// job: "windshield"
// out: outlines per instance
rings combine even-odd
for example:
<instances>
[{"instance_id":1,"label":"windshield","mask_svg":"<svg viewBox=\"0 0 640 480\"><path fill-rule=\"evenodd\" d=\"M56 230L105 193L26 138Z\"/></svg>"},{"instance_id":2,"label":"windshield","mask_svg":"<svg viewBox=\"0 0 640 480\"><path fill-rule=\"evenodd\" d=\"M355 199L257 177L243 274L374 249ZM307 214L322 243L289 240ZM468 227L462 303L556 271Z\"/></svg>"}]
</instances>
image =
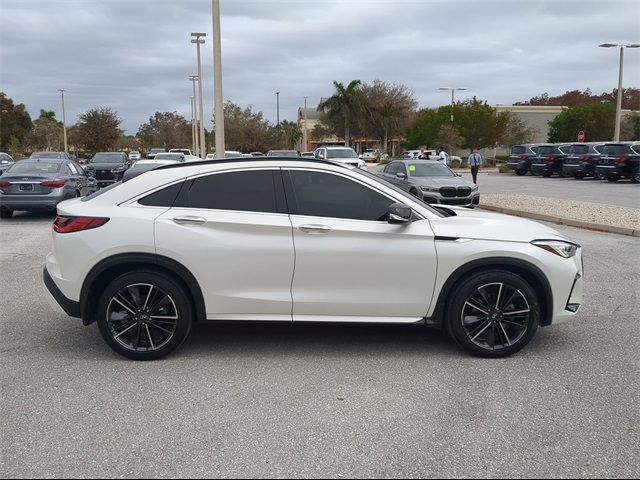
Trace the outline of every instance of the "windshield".
<instances>
[{"instance_id":1,"label":"windshield","mask_svg":"<svg viewBox=\"0 0 640 480\"><path fill-rule=\"evenodd\" d=\"M357 158L357 155L353 149L349 148L345 148L341 149L327 149L327 159L338 158Z\"/></svg>"},{"instance_id":2,"label":"windshield","mask_svg":"<svg viewBox=\"0 0 640 480\"><path fill-rule=\"evenodd\" d=\"M124 159L121 153L113 152L115 153L97 153L90 162L92 163L123 163Z\"/></svg>"},{"instance_id":3,"label":"windshield","mask_svg":"<svg viewBox=\"0 0 640 480\"><path fill-rule=\"evenodd\" d=\"M447 217L443 213L435 209L430 205L426 203L422 200L397 187L384 179L376 175L364 170L355 168L351 170L351 171L357 174L365 176L370 179L374 180L393 190L395 193L404 198L407 198L414 201L422 206L427 209L435 215L442 218Z\"/></svg>"},{"instance_id":4,"label":"windshield","mask_svg":"<svg viewBox=\"0 0 640 480\"><path fill-rule=\"evenodd\" d=\"M38 174L43 174L56 173L60 170L61 162L28 162L24 161L15 163L5 171L5 175Z\"/></svg>"},{"instance_id":5,"label":"windshield","mask_svg":"<svg viewBox=\"0 0 640 480\"><path fill-rule=\"evenodd\" d=\"M412 177L452 177L457 175L445 165L441 163L423 163L419 164L408 164L409 174Z\"/></svg>"},{"instance_id":6,"label":"windshield","mask_svg":"<svg viewBox=\"0 0 640 480\"><path fill-rule=\"evenodd\" d=\"M179 162L184 161L184 155L181 153L160 153L155 156L155 160L171 160Z\"/></svg>"},{"instance_id":7,"label":"windshield","mask_svg":"<svg viewBox=\"0 0 640 480\"><path fill-rule=\"evenodd\" d=\"M603 152L603 155L620 155L624 154L629 153L629 146L627 145L617 145L613 144L615 145L605 145Z\"/></svg>"},{"instance_id":8,"label":"windshield","mask_svg":"<svg viewBox=\"0 0 640 480\"><path fill-rule=\"evenodd\" d=\"M30 158L41 158L58 159L63 158L62 154L57 152L34 152L31 156Z\"/></svg>"}]
</instances>

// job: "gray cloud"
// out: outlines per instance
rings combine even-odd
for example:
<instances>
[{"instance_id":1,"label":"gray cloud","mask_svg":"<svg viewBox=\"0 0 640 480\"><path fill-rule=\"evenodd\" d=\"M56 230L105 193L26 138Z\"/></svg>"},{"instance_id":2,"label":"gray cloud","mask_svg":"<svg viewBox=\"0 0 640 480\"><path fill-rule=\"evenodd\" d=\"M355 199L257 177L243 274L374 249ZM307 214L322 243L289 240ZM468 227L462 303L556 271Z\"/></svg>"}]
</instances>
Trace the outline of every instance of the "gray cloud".
<instances>
[{"instance_id":1,"label":"gray cloud","mask_svg":"<svg viewBox=\"0 0 640 480\"><path fill-rule=\"evenodd\" d=\"M420 107L447 104L448 95L437 88L450 85L468 88L456 98L464 99L474 95L489 102L506 104L527 99L544 91L557 95L567 90L591 88L596 93L613 90L617 83L618 54L616 50L596 48L601 42L640 42L640 8L637 1L521 1L315 0L222 0L224 98L262 110L267 118L275 122L276 111L275 91L280 91L281 119L293 119L305 96L309 96L309 105L316 105L320 97L332 94L332 80L347 82L356 78L366 82L378 79L405 84L415 91ZM36 116L40 108L60 112L58 88L65 88L68 122L73 122L82 111L95 106L110 106L119 112L125 129L131 134L156 111L177 111L188 117L191 85L186 76L195 72L195 47L188 42L191 30L208 32L203 54L205 109L208 115L213 111L210 0L142 0L135 2L120 0L0 0L3 25L0 35L0 88ZM640 85L640 50L628 50L625 59L625 87Z\"/></svg>"}]
</instances>

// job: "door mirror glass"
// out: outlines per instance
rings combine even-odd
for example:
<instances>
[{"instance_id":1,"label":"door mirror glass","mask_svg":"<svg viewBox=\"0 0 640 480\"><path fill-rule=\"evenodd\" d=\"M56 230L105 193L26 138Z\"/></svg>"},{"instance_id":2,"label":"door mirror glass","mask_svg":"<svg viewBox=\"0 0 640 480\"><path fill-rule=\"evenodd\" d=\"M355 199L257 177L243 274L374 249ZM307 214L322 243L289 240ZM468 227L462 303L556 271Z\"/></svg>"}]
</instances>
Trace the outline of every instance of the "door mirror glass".
<instances>
[{"instance_id":1,"label":"door mirror glass","mask_svg":"<svg viewBox=\"0 0 640 480\"><path fill-rule=\"evenodd\" d=\"M412 211L410 207L401 203L392 203L388 208L388 222L396 224L397 223L408 223L411 221Z\"/></svg>"},{"instance_id":2,"label":"door mirror glass","mask_svg":"<svg viewBox=\"0 0 640 480\"><path fill-rule=\"evenodd\" d=\"M396 177L403 180L407 178L407 176L406 172L397 172L396 175Z\"/></svg>"}]
</instances>

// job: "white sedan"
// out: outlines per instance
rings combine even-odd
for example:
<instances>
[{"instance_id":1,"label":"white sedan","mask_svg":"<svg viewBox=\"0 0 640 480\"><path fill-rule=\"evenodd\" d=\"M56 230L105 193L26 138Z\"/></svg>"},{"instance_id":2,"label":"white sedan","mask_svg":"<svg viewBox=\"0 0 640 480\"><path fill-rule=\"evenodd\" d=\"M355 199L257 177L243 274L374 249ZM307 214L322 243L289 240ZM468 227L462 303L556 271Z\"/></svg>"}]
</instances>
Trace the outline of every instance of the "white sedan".
<instances>
[{"instance_id":1,"label":"white sedan","mask_svg":"<svg viewBox=\"0 0 640 480\"><path fill-rule=\"evenodd\" d=\"M177 348L186 339L195 321L353 322L420 324L443 327L465 350L483 357L504 357L520 350L532 339L538 328L573 319L582 302L582 254L580 246L545 225L514 217L451 206L434 208L366 171L316 159L233 159L206 163L181 163L157 168L93 195L60 203L53 229L53 249L47 257L44 278L48 299L53 307L88 324L96 322L106 343L117 352L132 359L146 360L162 357Z\"/></svg>"}]
</instances>

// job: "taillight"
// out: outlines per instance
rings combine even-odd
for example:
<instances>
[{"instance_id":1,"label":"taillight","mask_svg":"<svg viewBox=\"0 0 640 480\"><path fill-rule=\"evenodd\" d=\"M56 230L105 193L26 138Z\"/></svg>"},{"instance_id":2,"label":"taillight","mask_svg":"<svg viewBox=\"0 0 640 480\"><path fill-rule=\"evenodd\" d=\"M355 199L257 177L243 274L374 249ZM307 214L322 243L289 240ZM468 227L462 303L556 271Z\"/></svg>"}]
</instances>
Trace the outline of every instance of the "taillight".
<instances>
[{"instance_id":1,"label":"taillight","mask_svg":"<svg viewBox=\"0 0 640 480\"><path fill-rule=\"evenodd\" d=\"M579 159L582 161L589 161L590 159L590 157L588 156L583 156Z\"/></svg>"},{"instance_id":2,"label":"taillight","mask_svg":"<svg viewBox=\"0 0 640 480\"><path fill-rule=\"evenodd\" d=\"M40 184L44 187L57 188L65 187L64 186L66 182L63 180L53 180L51 181L44 181Z\"/></svg>"},{"instance_id":3,"label":"taillight","mask_svg":"<svg viewBox=\"0 0 640 480\"><path fill-rule=\"evenodd\" d=\"M9 182L4 181L0 181L0 188L3 188L11 186L12 184Z\"/></svg>"},{"instance_id":4,"label":"taillight","mask_svg":"<svg viewBox=\"0 0 640 480\"><path fill-rule=\"evenodd\" d=\"M620 156L617 160L616 162L619 164L626 164L628 161L628 156Z\"/></svg>"},{"instance_id":5,"label":"taillight","mask_svg":"<svg viewBox=\"0 0 640 480\"><path fill-rule=\"evenodd\" d=\"M548 155L547 160L551 160L551 161L555 160L556 157L554 156L549 156Z\"/></svg>"},{"instance_id":6,"label":"taillight","mask_svg":"<svg viewBox=\"0 0 640 480\"><path fill-rule=\"evenodd\" d=\"M102 217L86 217L64 216L57 216L54 222L53 226L55 233L71 233L96 228L101 226L108 222L110 218Z\"/></svg>"},{"instance_id":7,"label":"taillight","mask_svg":"<svg viewBox=\"0 0 640 480\"><path fill-rule=\"evenodd\" d=\"M520 158L520 160L526 160L527 158L527 156L526 155L522 155L518 158Z\"/></svg>"}]
</instances>

